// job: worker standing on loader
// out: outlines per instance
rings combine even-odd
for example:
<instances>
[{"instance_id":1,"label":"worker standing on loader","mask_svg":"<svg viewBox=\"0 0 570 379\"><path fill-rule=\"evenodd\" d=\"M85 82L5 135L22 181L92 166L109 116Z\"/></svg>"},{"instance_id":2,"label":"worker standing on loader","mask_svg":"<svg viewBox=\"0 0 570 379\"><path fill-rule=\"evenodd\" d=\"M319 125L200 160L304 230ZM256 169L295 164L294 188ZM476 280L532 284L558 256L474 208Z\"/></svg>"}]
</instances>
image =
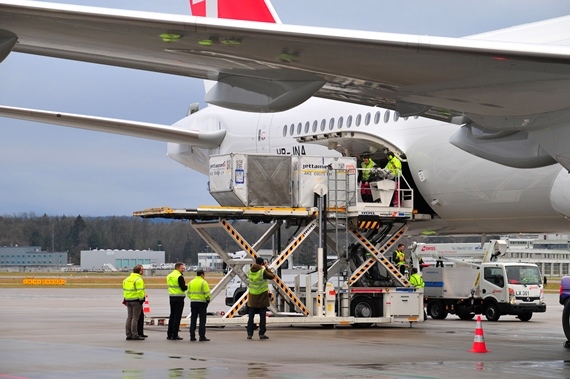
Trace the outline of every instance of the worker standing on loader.
<instances>
[{"instance_id":1,"label":"worker standing on loader","mask_svg":"<svg viewBox=\"0 0 570 379\"><path fill-rule=\"evenodd\" d=\"M393 254L393 258L394 264L398 266L399 270L402 275L405 275L406 269L406 262L404 250L404 244L399 244L397 248L394 252Z\"/></svg>"}]
</instances>

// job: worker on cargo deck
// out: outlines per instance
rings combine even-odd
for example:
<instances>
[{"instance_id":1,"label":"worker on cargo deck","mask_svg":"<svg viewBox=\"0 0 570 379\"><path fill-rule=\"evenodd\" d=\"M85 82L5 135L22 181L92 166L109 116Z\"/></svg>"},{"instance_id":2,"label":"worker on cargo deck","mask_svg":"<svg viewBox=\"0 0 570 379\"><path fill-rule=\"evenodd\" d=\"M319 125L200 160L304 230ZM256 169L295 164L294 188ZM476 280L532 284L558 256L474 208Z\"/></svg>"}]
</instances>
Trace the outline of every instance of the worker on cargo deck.
<instances>
[{"instance_id":1,"label":"worker on cargo deck","mask_svg":"<svg viewBox=\"0 0 570 379\"><path fill-rule=\"evenodd\" d=\"M170 311L167 335L167 340L182 340L183 338L179 336L179 329L184 307L185 293L187 289L183 274L185 270L185 265L181 262L176 262L174 269L166 278L166 282L168 287Z\"/></svg>"},{"instance_id":2,"label":"worker on cargo deck","mask_svg":"<svg viewBox=\"0 0 570 379\"><path fill-rule=\"evenodd\" d=\"M124 299L123 303L127 306L127 317L125 325L126 340L144 340L144 337L138 335L138 321L142 311L142 306L145 299L145 287L142 275L144 270L141 264L134 266L131 275L123 280L123 291Z\"/></svg>"},{"instance_id":3,"label":"worker on cargo deck","mask_svg":"<svg viewBox=\"0 0 570 379\"><path fill-rule=\"evenodd\" d=\"M191 302L190 341L196 341L195 331L196 331L197 320L199 316L199 341L209 341L211 340L205 337L206 329L207 307L210 301L210 291L208 283L205 279L205 274L202 269L198 269L196 273L196 277L189 282L187 294Z\"/></svg>"},{"instance_id":4,"label":"worker on cargo deck","mask_svg":"<svg viewBox=\"0 0 570 379\"><path fill-rule=\"evenodd\" d=\"M248 300L249 314L248 312L247 339L252 339L254 330L254 318L256 314L259 314L260 321L259 324L259 335L260 339L266 339L270 338L266 334L266 316L267 308L270 304L269 291L267 280L272 280L275 276L273 272L267 268L267 264L262 257L257 257L255 263L251 267L248 274L249 283L248 287L249 291Z\"/></svg>"},{"instance_id":5,"label":"worker on cargo deck","mask_svg":"<svg viewBox=\"0 0 570 379\"><path fill-rule=\"evenodd\" d=\"M396 250L394 251L393 256L393 260L394 264L398 266L399 270L402 275L405 275L406 267L406 262L404 250L404 244L399 244Z\"/></svg>"},{"instance_id":6,"label":"worker on cargo deck","mask_svg":"<svg viewBox=\"0 0 570 379\"><path fill-rule=\"evenodd\" d=\"M372 194L369 182L371 178L371 174L372 168L376 166L375 162L371 159L369 154L364 154L362 158L364 159L361 163L361 169L359 172L359 180L360 184L362 201L365 202L372 202L373 200Z\"/></svg>"},{"instance_id":7,"label":"worker on cargo deck","mask_svg":"<svg viewBox=\"0 0 570 379\"><path fill-rule=\"evenodd\" d=\"M392 206L399 207L400 202L399 199L400 198L399 193L399 177L402 171L402 166L401 162L396 155L392 152L388 150L387 155L388 162L384 169L388 170L393 175L396 184L392 201Z\"/></svg>"}]
</instances>

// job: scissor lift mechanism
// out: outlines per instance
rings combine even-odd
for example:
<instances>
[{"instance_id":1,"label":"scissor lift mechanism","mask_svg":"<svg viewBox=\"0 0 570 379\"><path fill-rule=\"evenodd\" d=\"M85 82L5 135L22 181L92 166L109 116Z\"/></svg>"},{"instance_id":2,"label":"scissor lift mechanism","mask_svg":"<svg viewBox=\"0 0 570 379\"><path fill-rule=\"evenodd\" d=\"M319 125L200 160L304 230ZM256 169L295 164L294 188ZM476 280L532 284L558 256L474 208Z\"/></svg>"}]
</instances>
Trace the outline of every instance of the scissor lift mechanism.
<instances>
[{"instance_id":1,"label":"scissor lift mechanism","mask_svg":"<svg viewBox=\"0 0 570 379\"><path fill-rule=\"evenodd\" d=\"M289 258L311 233L325 227L318 222L334 222L336 216L329 216L328 220L319 219L319 210L315 208L253 207L200 207L196 209L153 208L133 213L134 215L146 218L169 218L189 220L193 228L231 269L211 292L212 299L219 295L236 274L246 284L248 279L242 267L251 263L259 256L257 252L280 228L285 220L304 226L278 254L268 267L275 272ZM348 277L346 290L351 294L365 293L369 290L382 293L399 290L409 290L409 281L384 256L387 250L394 246L407 230L410 214L399 212L389 212L390 217L376 217L375 221L359 220L358 213L348 214L346 218L353 221L343 225L335 224L336 228L347 228L349 233L353 235L358 243L369 253L369 258ZM322 316L324 300L321 296L324 292L317 294L317 306L313 308L313 298L312 291L307 289L305 302L276 275L272 284L281 297L295 308L296 312L280 313L273 302L270 309L276 317L267 318L269 323L299 324L332 324L381 323L395 321L390 317L373 317L369 318L348 316ZM375 263L381 264L401 287L376 288L352 287ZM261 221L269 223L268 229L253 245L246 241L228 220L236 220ZM208 231L213 228L223 228L228 234L251 259L232 259ZM246 305L248 296L247 290L223 317L212 317L207 320L209 326L247 323L247 317L235 317L241 308ZM400 225L378 249L363 235L357 229L365 230L371 227L379 227L386 224ZM413 322L418 321L418 317L408 317L405 321ZM327 241L336 249L338 241ZM331 274L335 274L338 268L331 268Z\"/></svg>"}]
</instances>

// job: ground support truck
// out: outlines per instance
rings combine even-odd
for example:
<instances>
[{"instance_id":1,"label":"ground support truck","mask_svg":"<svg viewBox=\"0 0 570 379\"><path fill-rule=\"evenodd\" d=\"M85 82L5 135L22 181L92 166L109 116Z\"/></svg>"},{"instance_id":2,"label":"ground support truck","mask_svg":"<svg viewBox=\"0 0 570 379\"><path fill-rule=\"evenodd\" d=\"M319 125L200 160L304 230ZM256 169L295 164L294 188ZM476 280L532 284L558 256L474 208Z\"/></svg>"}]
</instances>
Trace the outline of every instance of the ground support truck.
<instances>
[{"instance_id":1,"label":"ground support truck","mask_svg":"<svg viewBox=\"0 0 570 379\"><path fill-rule=\"evenodd\" d=\"M460 257L456 251L446 255L439 254L432 250L421 249L423 244L417 244L412 251L412 259L415 266L421 256L435 257L437 263L423 268L422 275L425 285L425 300L427 307L427 312L433 319L444 319L449 314L455 314L462 319L467 320L472 319L475 314L484 314L489 321L498 321L501 315L515 315L522 321L530 321L534 312L546 312L546 306L543 299L544 292L542 280L538 266L531 264L499 261L500 257L506 253L507 245L506 241L498 240L491 240L485 250L480 250L483 256Z\"/></svg>"},{"instance_id":2,"label":"ground support truck","mask_svg":"<svg viewBox=\"0 0 570 379\"><path fill-rule=\"evenodd\" d=\"M271 238L275 253L268 267L278 274L281 266L314 232L319 242L314 253L317 259L317 275L298 275L294 282L286 282L279 275L271 282L273 297L268 323L292 325L348 325L359 326L389 323L413 323L423 321L423 290L412 288L406 278L383 256L404 234L412 217L412 193L395 208L387 202L363 203L357 192L357 171L355 158L292 157L260 156L236 154L210 158L210 192L221 206L186 209L158 208L135 212L136 216L148 218L168 218L189 220L192 227L222 259L229 271L212 290L212 298L224 293L227 284L236 276L244 283L249 282L244 267L250 264L259 256L258 252ZM247 286L241 292L233 296L231 308L221 317L209 317L207 326L223 326L247 323L247 317L241 317L241 310L246 305L248 296ZM250 243L233 227L236 220L267 224L267 231L256 241ZM222 228L246 255L237 259L229 254L210 233L215 228ZM282 226L297 229L284 248L280 240ZM326 264L327 255L334 255L338 258L331 266Z\"/></svg>"}]
</instances>

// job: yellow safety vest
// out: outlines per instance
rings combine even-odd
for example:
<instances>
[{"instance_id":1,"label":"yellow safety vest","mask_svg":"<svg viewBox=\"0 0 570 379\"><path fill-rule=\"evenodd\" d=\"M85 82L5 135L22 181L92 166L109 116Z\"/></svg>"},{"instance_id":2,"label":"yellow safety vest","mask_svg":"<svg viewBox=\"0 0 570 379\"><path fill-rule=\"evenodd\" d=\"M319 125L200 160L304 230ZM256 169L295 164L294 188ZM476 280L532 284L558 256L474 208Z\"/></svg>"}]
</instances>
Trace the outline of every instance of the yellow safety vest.
<instances>
[{"instance_id":1,"label":"yellow safety vest","mask_svg":"<svg viewBox=\"0 0 570 379\"><path fill-rule=\"evenodd\" d=\"M179 278L182 274L181 272L177 270L173 270L168 276L167 274L166 281L167 283L169 296L173 296L182 297L184 296L184 291L180 288L179 281L178 283Z\"/></svg>"},{"instance_id":2,"label":"yellow safety vest","mask_svg":"<svg viewBox=\"0 0 570 379\"><path fill-rule=\"evenodd\" d=\"M401 251L397 250L396 251L397 265L404 265L406 264L405 259L405 253Z\"/></svg>"},{"instance_id":3,"label":"yellow safety vest","mask_svg":"<svg viewBox=\"0 0 570 379\"><path fill-rule=\"evenodd\" d=\"M188 288L187 294L191 301L196 302L206 302L210 300L210 291L209 287L208 282L201 277L202 276L198 276L190 281Z\"/></svg>"},{"instance_id":4,"label":"yellow safety vest","mask_svg":"<svg viewBox=\"0 0 570 379\"><path fill-rule=\"evenodd\" d=\"M394 156L390 159L385 168L389 170L395 177L399 176L401 174L402 166L400 160L395 156Z\"/></svg>"},{"instance_id":5,"label":"yellow safety vest","mask_svg":"<svg viewBox=\"0 0 570 379\"><path fill-rule=\"evenodd\" d=\"M131 273L130 276L123 280L123 291L125 301L144 300L145 298L145 294L144 281L141 275L137 273Z\"/></svg>"},{"instance_id":6,"label":"yellow safety vest","mask_svg":"<svg viewBox=\"0 0 570 379\"><path fill-rule=\"evenodd\" d=\"M263 274L266 268L264 268L256 272L250 271L248 275L249 281L249 293L253 295L258 295L270 291L266 279L264 279Z\"/></svg>"},{"instance_id":7,"label":"yellow safety vest","mask_svg":"<svg viewBox=\"0 0 570 379\"><path fill-rule=\"evenodd\" d=\"M409 281L411 285L412 285L416 288L423 288L425 287L425 283L422 278L418 273L414 273L416 274L412 274Z\"/></svg>"},{"instance_id":8,"label":"yellow safety vest","mask_svg":"<svg viewBox=\"0 0 570 379\"><path fill-rule=\"evenodd\" d=\"M367 164L366 165L363 161L361 164L362 172L362 180L364 181L368 181L370 177L371 167L372 169L375 165L374 161L371 160L373 159L369 159L369 163Z\"/></svg>"}]
</instances>

